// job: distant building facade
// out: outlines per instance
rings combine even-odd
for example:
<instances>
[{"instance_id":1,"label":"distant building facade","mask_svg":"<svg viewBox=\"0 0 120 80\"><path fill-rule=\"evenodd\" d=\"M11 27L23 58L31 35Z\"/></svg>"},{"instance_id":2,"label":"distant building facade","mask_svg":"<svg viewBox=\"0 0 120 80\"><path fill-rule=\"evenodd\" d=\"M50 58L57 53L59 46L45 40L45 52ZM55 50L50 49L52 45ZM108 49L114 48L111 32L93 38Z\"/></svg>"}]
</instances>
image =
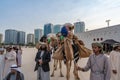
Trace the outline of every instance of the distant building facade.
<instances>
[{"instance_id":1,"label":"distant building facade","mask_svg":"<svg viewBox=\"0 0 120 80\"><path fill-rule=\"evenodd\" d=\"M18 36L17 38L18 32L18 31L10 29L6 30L5 31L5 44L17 44L17 40Z\"/></svg>"},{"instance_id":2,"label":"distant building facade","mask_svg":"<svg viewBox=\"0 0 120 80\"><path fill-rule=\"evenodd\" d=\"M35 43L34 34L27 34L27 44L32 43L34 44Z\"/></svg>"},{"instance_id":3,"label":"distant building facade","mask_svg":"<svg viewBox=\"0 0 120 80\"><path fill-rule=\"evenodd\" d=\"M24 45L25 43L25 32L21 31L18 31L18 35L17 42L18 40L17 44L19 44Z\"/></svg>"},{"instance_id":4,"label":"distant building facade","mask_svg":"<svg viewBox=\"0 0 120 80\"><path fill-rule=\"evenodd\" d=\"M48 35L46 34L52 33L53 24L49 23L47 24L45 24L44 27L44 35Z\"/></svg>"},{"instance_id":5,"label":"distant building facade","mask_svg":"<svg viewBox=\"0 0 120 80\"><path fill-rule=\"evenodd\" d=\"M55 33L55 34L59 32L60 32L62 25L54 25L53 28L53 33Z\"/></svg>"},{"instance_id":6,"label":"distant building facade","mask_svg":"<svg viewBox=\"0 0 120 80\"><path fill-rule=\"evenodd\" d=\"M85 31L85 23L83 22L78 22L74 23L74 32L75 34L80 33Z\"/></svg>"},{"instance_id":7,"label":"distant building facade","mask_svg":"<svg viewBox=\"0 0 120 80\"><path fill-rule=\"evenodd\" d=\"M3 35L1 33L0 35L0 43L2 43L3 39Z\"/></svg>"},{"instance_id":8,"label":"distant building facade","mask_svg":"<svg viewBox=\"0 0 120 80\"><path fill-rule=\"evenodd\" d=\"M120 42L120 24L116 25L115 25L108 27L97 29L84 32L76 34L80 40L82 40L85 44L86 47L91 48L91 43L95 42L99 42L100 43L108 39L112 39L116 41Z\"/></svg>"},{"instance_id":9,"label":"distant building facade","mask_svg":"<svg viewBox=\"0 0 120 80\"><path fill-rule=\"evenodd\" d=\"M43 34L42 29L36 29L34 30L35 40L35 44L38 43Z\"/></svg>"},{"instance_id":10,"label":"distant building facade","mask_svg":"<svg viewBox=\"0 0 120 80\"><path fill-rule=\"evenodd\" d=\"M11 29L7 29L6 31L5 29L5 44L17 45L22 44L24 45L25 43L25 32L21 31L19 31Z\"/></svg>"}]
</instances>

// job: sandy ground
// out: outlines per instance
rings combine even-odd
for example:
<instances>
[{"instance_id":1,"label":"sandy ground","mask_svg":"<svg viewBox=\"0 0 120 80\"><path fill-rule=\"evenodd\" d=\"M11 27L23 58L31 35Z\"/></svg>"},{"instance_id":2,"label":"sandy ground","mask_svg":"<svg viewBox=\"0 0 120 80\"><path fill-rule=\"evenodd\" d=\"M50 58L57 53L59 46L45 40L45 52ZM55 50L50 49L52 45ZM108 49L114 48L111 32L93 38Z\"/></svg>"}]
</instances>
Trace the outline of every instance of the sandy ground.
<instances>
[{"instance_id":1,"label":"sandy ground","mask_svg":"<svg viewBox=\"0 0 120 80\"><path fill-rule=\"evenodd\" d=\"M23 52L22 59L22 72L24 73L25 79L26 80L37 80L36 77L36 73L38 72L34 72L35 62L36 61L34 61L37 50L34 48L22 48ZM65 78L66 74L66 68L64 64L62 66L62 71L64 75L64 77L60 77L59 70L59 65L56 71L55 72L55 77L51 77L51 80L66 80L66 76ZM79 76L81 80L89 80L89 73L91 72L87 71L89 72L83 72L79 71ZM86 58L79 60L78 65L82 67L85 66L86 62L87 62L87 58ZM73 66L72 64L70 75L70 80L74 80L73 70ZM50 73L52 72L53 68L53 60L51 60L50 65L51 68Z\"/></svg>"}]
</instances>

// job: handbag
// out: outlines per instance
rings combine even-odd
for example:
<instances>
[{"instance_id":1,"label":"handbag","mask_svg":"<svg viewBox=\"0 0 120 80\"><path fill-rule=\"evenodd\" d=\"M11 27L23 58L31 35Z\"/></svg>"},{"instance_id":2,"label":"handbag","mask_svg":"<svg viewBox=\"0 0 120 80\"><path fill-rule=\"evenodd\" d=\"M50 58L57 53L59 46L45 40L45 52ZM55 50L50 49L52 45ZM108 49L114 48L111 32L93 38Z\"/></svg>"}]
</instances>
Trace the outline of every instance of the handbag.
<instances>
[{"instance_id":1,"label":"handbag","mask_svg":"<svg viewBox=\"0 0 120 80\"><path fill-rule=\"evenodd\" d=\"M64 59L63 56L63 46L60 46L53 54L52 58L55 59L59 60L63 60Z\"/></svg>"},{"instance_id":2,"label":"handbag","mask_svg":"<svg viewBox=\"0 0 120 80\"><path fill-rule=\"evenodd\" d=\"M92 54L92 50L91 50L87 48L83 45L81 44L77 41L76 42L78 46L80 58L84 58L88 57Z\"/></svg>"},{"instance_id":3,"label":"handbag","mask_svg":"<svg viewBox=\"0 0 120 80\"><path fill-rule=\"evenodd\" d=\"M73 54L73 50L72 45L70 39L66 38L64 42L64 46L65 54L67 60L73 60L74 58Z\"/></svg>"}]
</instances>

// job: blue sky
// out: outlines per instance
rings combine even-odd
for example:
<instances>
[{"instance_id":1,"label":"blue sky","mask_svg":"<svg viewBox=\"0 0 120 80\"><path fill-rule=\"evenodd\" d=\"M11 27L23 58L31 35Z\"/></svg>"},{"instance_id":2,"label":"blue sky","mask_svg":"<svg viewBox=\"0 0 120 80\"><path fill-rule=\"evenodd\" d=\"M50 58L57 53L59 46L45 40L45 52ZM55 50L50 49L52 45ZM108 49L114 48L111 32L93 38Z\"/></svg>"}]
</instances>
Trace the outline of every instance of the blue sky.
<instances>
[{"instance_id":1,"label":"blue sky","mask_svg":"<svg viewBox=\"0 0 120 80\"><path fill-rule=\"evenodd\" d=\"M104 27L108 26L107 25L105 21L106 19L110 19L110 25L120 24L120 19L119 15L120 11L120 0L0 0L0 33L3 33L4 35L4 31L7 29L14 29L22 31L24 31L27 33L33 33L35 28L43 28L44 24L48 23L59 24L63 24L67 22L73 23L77 21L84 21L86 26L86 29L90 30L99 28Z\"/></svg>"}]
</instances>

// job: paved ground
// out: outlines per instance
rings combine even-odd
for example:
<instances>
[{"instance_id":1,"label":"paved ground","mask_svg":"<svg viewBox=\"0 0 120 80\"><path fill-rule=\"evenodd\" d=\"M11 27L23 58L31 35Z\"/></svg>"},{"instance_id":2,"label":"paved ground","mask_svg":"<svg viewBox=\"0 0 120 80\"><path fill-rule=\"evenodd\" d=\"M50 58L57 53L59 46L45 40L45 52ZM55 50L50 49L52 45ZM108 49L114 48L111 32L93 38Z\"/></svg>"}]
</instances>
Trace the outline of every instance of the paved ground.
<instances>
[{"instance_id":1,"label":"paved ground","mask_svg":"<svg viewBox=\"0 0 120 80\"><path fill-rule=\"evenodd\" d=\"M35 61L34 61L37 50L34 48L23 48L22 51L23 49L22 62L23 62L22 65L22 72L24 73L25 79L26 80L37 80L36 77L36 72L34 72ZM79 77L80 75L81 80L89 80L89 72L79 72ZM55 77L52 77L51 80L66 80L66 78L64 77L58 77L60 76L59 73L59 68L56 72L55 70ZM80 60L79 61L79 66L83 67L83 65L84 67L87 61L87 59L82 59ZM73 64L71 68L70 80L74 80L73 71ZM63 63L62 70L65 77L66 74L66 68L64 64ZM53 63L53 59L50 63L51 70L52 72Z\"/></svg>"}]
</instances>

